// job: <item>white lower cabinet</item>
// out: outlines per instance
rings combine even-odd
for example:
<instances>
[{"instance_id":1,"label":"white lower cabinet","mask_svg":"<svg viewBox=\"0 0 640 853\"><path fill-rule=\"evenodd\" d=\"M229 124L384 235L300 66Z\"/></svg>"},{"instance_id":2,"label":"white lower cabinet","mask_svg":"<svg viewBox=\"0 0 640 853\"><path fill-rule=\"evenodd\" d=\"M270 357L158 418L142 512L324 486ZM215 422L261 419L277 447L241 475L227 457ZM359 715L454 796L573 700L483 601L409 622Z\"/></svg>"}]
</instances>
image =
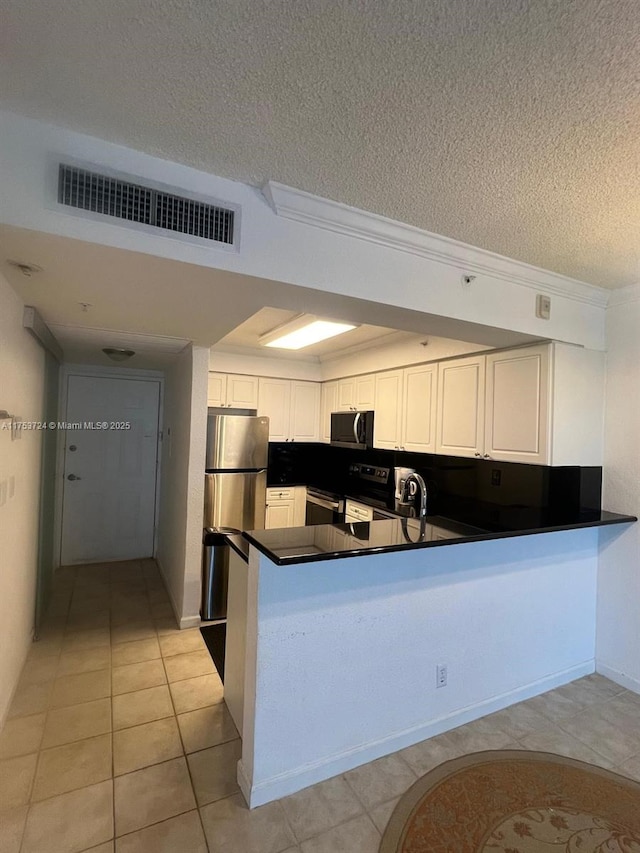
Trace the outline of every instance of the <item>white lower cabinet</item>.
<instances>
[{"instance_id":1,"label":"white lower cabinet","mask_svg":"<svg viewBox=\"0 0 640 853\"><path fill-rule=\"evenodd\" d=\"M369 506L350 499L345 500L345 522L369 522L373 520L373 509Z\"/></svg>"},{"instance_id":2,"label":"white lower cabinet","mask_svg":"<svg viewBox=\"0 0 640 853\"><path fill-rule=\"evenodd\" d=\"M265 529L297 527L305 526L306 502L306 486L296 486L294 487L269 487L266 492Z\"/></svg>"},{"instance_id":3,"label":"white lower cabinet","mask_svg":"<svg viewBox=\"0 0 640 853\"><path fill-rule=\"evenodd\" d=\"M282 528L294 527L294 508L293 501L279 501L269 499L266 504L265 523L265 529Z\"/></svg>"}]
</instances>

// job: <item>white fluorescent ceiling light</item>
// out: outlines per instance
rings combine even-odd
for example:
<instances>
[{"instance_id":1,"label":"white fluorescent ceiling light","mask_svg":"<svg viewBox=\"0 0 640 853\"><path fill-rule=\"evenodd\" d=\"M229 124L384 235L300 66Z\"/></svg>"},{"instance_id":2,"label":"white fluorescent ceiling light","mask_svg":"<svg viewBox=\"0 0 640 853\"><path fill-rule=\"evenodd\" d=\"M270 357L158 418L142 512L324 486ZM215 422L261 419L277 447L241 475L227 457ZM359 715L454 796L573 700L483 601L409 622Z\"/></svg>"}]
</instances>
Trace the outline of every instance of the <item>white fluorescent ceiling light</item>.
<instances>
[{"instance_id":1,"label":"white fluorescent ceiling light","mask_svg":"<svg viewBox=\"0 0 640 853\"><path fill-rule=\"evenodd\" d=\"M259 338L259 342L263 345L269 347L297 350L354 329L357 325L319 319L311 315L302 314Z\"/></svg>"}]
</instances>

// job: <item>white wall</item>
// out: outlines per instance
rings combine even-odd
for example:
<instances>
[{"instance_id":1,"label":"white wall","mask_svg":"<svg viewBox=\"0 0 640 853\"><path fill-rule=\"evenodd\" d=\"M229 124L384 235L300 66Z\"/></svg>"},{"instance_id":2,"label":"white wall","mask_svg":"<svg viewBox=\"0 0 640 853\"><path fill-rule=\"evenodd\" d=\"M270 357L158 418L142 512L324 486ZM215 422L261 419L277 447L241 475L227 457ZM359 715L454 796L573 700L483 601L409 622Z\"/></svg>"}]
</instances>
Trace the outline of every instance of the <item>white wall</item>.
<instances>
[{"instance_id":1,"label":"white wall","mask_svg":"<svg viewBox=\"0 0 640 853\"><path fill-rule=\"evenodd\" d=\"M204 499L204 462L206 435L208 352L206 348L188 346L180 355L172 367L165 372L162 457L157 558L171 597L174 609L181 627L197 625L199 621L202 526Z\"/></svg>"},{"instance_id":2,"label":"white wall","mask_svg":"<svg viewBox=\"0 0 640 853\"><path fill-rule=\"evenodd\" d=\"M640 516L640 285L613 294L607 313L607 340L608 344L606 376L604 476L603 505L613 511ZM621 536L613 537L602 532L599 565L597 642L597 670L640 694L640 522L628 527Z\"/></svg>"},{"instance_id":3,"label":"white wall","mask_svg":"<svg viewBox=\"0 0 640 853\"><path fill-rule=\"evenodd\" d=\"M488 348L477 344L431 336L426 336L409 339L394 340L392 335L392 340L386 341L383 337L379 345L356 352L348 353L324 360L322 364L322 379L328 380L411 365L429 361L433 361L467 353L481 351ZM421 345L423 340L428 340L428 346Z\"/></svg>"},{"instance_id":4,"label":"white wall","mask_svg":"<svg viewBox=\"0 0 640 853\"><path fill-rule=\"evenodd\" d=\"M320 359L291 357L287 358L211 348L209 369L213 371L315 381L323 381L410 365L488 349L489 348L478 344L432 336L428 337L428 347L421 344L427 336L407 338L404 333L394 333L382 336L379 343L373 342L370 346L333 356L325 356Z\"/></svg>"},{"instance_id":5,"label":"white wall","mask_svg":"<svg viewBox=\"0 0 640 853\"><path fill-rule=\"evenodd\" d=\"M209 369L213 371L280 378L316 381L321 381L321 365L314 359L281 358L267 355L259 355L229 351L221 351L214 348L210 352Z\"/></svg>"},{"instance_id":6,"label":"white wall","mask_svg":"<svg viewBox=\"0 0 640 853\"><path fill-rule=\"evenodd\" d=\"M271 283L283 282L342 296L477 324L576 343L598 350L604 347L603 308L605 297L602 290L443 238L433 237L434 250L428 256L411 246L413 236L420 242L424 233L409 228L409 239L398 248L385 240L385 232L407 231L400 225L377 219L383 237L356 237L357 230L338 222L319 227L317 216L309 224L278 215L263 194L256 188L23 117L3 112L0 121L0 221L8 224L255 276L261 280L267 306ZM240 252L192 244L102 221L93 221L53 209L49 166L57 159L67 157L240 205L242 213ZM552 295L551 319L546 322L535 317L535 297L538 289ZM358 218L361 214L346 207L329 205L329 215ZM461 286L461 274L471 266L478 276L469 288Z\"/></svg>"},{"instance_id":7,"label":"white wall","mask_svg":"<svg viewBox=\"0 0 640 853\"><path fill-rule=\"evenodd\" d=\"M0 728L3 722L31 641L34 622L39 516L41 447L42 432L25 430L18 441L12 441L7 421L0 421ZM22 326L23 304L0 274L0 409L5 409L26 421L41 421L44 399L44 353L33 337Z\"/></svg>"},{"instance_id":8,"label":"white wall","mask_svg":"<svg viewBox=\"0 0 640 853\"><path fill-rule=\"evenodd\" d=\"M578 677L594 670L597 554L598 531L590 529L279 567L252 549L249 566L249 612L247 642L248 655L242 757L238 772L243 791L252 807L297 790ZM437 664L448 666L448 686L436 690Z\"/></svg>"}]
</instances>

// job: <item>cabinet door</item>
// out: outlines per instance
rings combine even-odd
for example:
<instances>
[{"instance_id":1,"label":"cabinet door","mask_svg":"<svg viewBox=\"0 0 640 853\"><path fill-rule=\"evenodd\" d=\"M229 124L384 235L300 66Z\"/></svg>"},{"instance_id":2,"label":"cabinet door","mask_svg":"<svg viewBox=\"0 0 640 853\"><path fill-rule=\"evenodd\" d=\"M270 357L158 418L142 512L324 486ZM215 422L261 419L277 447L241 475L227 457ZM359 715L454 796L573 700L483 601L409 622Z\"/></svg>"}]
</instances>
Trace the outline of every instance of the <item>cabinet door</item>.
<instances>
[{"instance_id":1,"label":"cabinet door","mask_svg":"<svg viewBox=\"0 0 640 853\"><path fill-rule=\"evenodd\" d=\"M226 400L226 395L227 375L222 373L214 372L209 372L208 377L208 406L213 407L221 407L225 406Z\"/></svg>"},{"instance_id":2,"label":"cabinet door","mask_svg":"<svg viewBox=\"0 0 640 853\"><path fill-rule=\"evenodd\" d=\"M338 381L337 410L340 411L346 411L355 410L355 395L356 381L354 376L350 378L342 379Z\"/></svg>"},{"instance_id":3,"label":"cabinet door","mask_svg":"<svg viewBox=\"0 0 640 853\"><path fill-rule=\"evenodd\" d=\"M243 375L228 374L227 379L226 402L228 407L253 409L257 409L258 403L258 377Z\"/></svg>"},{"instance_id":4,"label":"cabinet door","mask_svg":"<svg viewBox=\"0 0 640 853\"><path fill-rule=\"evenodd\" d=\"M401 445L403 370L397 370L376 374L375 382L374 446L378 448L391 449L398 449Z\"/></svg>"},{"instance_id":5,"label":"cabinet door","mask_svg":"<svg viewBox=\"0 0 640 853\"><path fill-rule=\"evenodd\" d=\"M293 501L294 505L293 510L293 526L305 526L306 516L306 497L307 491L306 486L298 486L294 488L294 496Z\"/></svg>"},{"instance_id":6,"label":"cabinet door","mask_svg":"<svg viewBox=\"0 0 640 853\"><path fill-rule=\"evenodd\" d=\"M436 443L437 364L430 364L405 369L404 374L402 449L408 451L426 452L435 453Z\"/></svg>"},{"instance_id":7,"label":"cabinet door","mask_svg":"<svg viewBox=\"0 0 640 853\"><path fill-rule=\"evenodd\" d=\"M294 526L294 503L292 499L291 501L282 501L270 502L266 505L265 522L265 529L282 528L289 528Z\"/></svg>"},{"instance_id":8,"label":"cabinet door","mask_svg":"<svg viewBox=\"0 0 640 853\"><path fill-rule=\"evenodd\" d=\"M287 441L289 436L291 384L290 380L259 378L258 415L269 417L269 441Z\"/></svg>"},{"instance_id":9,"label":"cabinet door","mask_svg":"<svg viewBox=\"0 0 640 853\"><path fill-rule=\"evenodd\" d=\"M291 440L305 442L314 442L319 440L320 400L320 384L316 382L291 381L291 412L289 433Z\"/></svg>"},{"instance_id":10,"label":"cabinet door","mask_svg":"<svg viewBox=\"0 0 640 853\"><path fill-rule=\"evenodd\" d=\"M326 443L330 443L331 413L338 410L337 405L338 384L336 381L328 382L322 384L321 395L321 409L320 440Z\"/></svg>"},{"instance_id":11,"label":"cabinet door","mask_svg":"<svg viewBox=\"0 0 640 853\"><path fill-rule=\"evenodd\" d=\"M485 383L485 356L477 356L442 362L438 365L437 418L436 453L458 456L481 456L484 451L484 405Z\"/></svg>"},{"instance_id":12,"label":"cabinet door","mask_svg":"<svg viewBox=\"0 0 640 853\"><path fill-rule=\"evenodd\" d=\"M357 410L362 411L373 410L375 405L375 375L356 376L355 389L355 406Z\"/></svg>"},{"instance_id":13,"label":"cabinet door","mask_svg":"<svg viewBox=\"0 0 640 853\"><path fill-rule=\"evenodd\" d=\"M485 453L489 458L507 461L549 464L548 441L549 345L542 345L487 355L486 388Z\"/></svg>"}]
</instances>

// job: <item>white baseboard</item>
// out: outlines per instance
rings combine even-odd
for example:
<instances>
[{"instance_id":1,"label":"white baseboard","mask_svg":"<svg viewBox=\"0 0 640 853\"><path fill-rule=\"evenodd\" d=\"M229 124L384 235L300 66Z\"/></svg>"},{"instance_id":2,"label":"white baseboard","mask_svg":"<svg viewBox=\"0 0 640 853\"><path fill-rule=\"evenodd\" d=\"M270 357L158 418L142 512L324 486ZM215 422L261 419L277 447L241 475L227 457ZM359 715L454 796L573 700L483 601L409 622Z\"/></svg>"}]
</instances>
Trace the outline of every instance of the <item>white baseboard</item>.
<instances>
[{"instance_id":1,"label":"white baseboard","mask_svg":"<svg viewBox=\"0 0 640 853\"><path fill-rule=\"evenodd\" d=\"M245 801L249 804L251 799L251 784L245 770L242 759L237 762L237 781ZM254 806L250 805L250 809Z\"/></svg>"},{"instance_id":2,"label":"white baseboard","mask_svg":"<svg viewBox=\"0 0 640 853\"><path fill-rule=\"evenodd\" d=\"M616 670L601 662L596 661L596 671L603 676L633 692L640 694L640 681L630 676Z\"/></svg>"},{"instance_id":3,"label":"white baseboard","mask_svg":"<svg viewBox=\"0 0 640 853\"><path fill-rule=\"evenodd\" d=\"M292 770L253 785L247 776L242 759L238 764L238 783L247 803L251 809L280 798L417 743L557 687L594 672L596 662L592 659L568 669L511 691L462 709L446 716L401 732L397 732L379 740L358 746L343 753Z\"/></svg>"},{"instance_id":4,"label":"white baseboard","mask_svg":"<svg viewBox=\"0 0 640 853\"><path fill-rule=\"evenodd\" d=\"M200 614L185 616L180 615L179 610L176 603L165 571L159 558L156 555L154 558L160 571L174 614L175 618L180 630L197 627L201 624Z\"/></svg>"}]
</instances>

